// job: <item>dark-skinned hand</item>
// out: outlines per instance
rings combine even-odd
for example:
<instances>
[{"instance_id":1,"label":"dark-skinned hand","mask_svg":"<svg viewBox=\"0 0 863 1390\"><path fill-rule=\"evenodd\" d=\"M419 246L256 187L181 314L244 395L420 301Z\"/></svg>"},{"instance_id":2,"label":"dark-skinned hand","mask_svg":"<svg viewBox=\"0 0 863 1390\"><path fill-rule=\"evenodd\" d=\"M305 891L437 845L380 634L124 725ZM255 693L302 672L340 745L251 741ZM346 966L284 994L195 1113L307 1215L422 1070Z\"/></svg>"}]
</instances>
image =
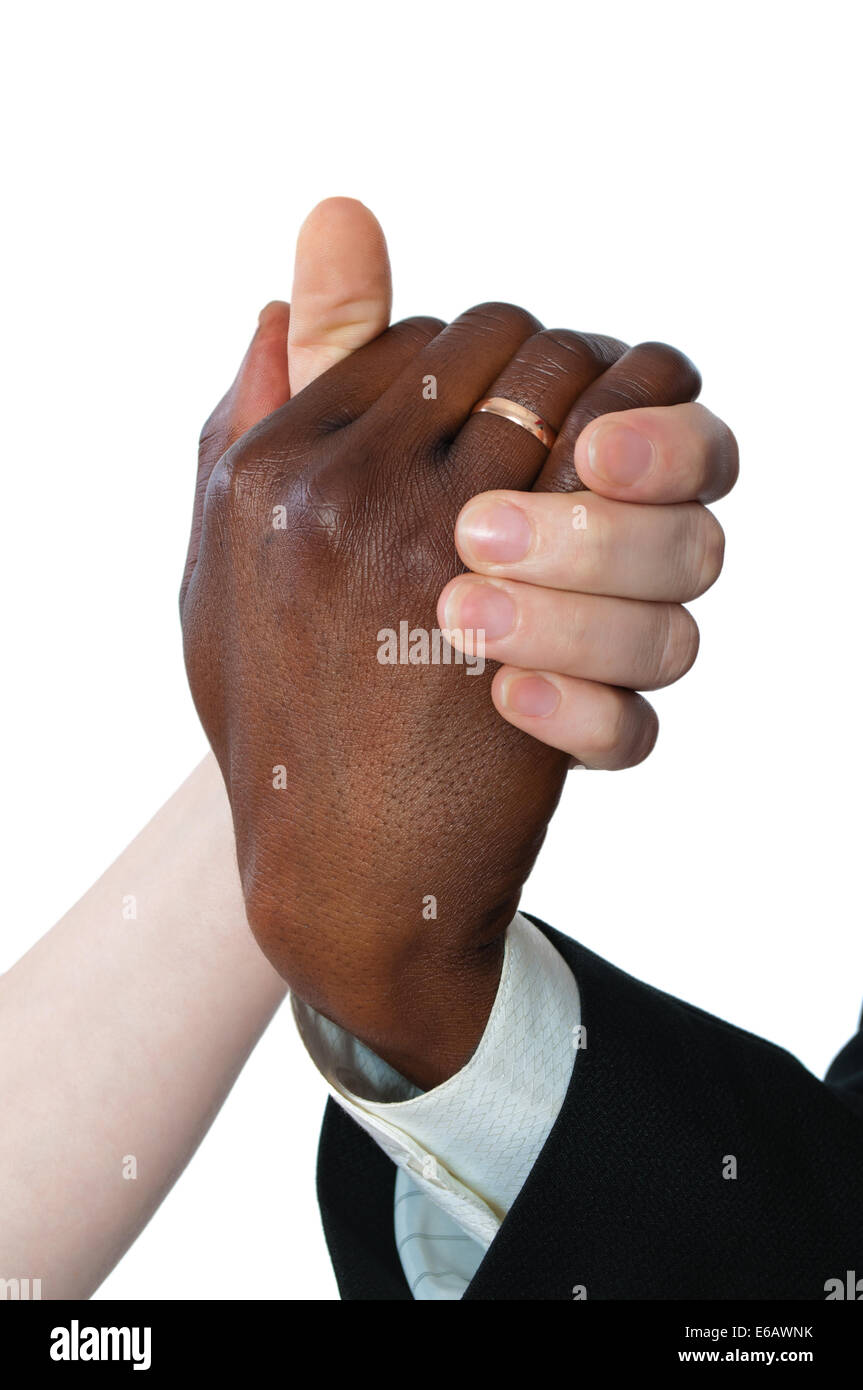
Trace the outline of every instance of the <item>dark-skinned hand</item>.
<instances>
[{"instance_id":1,"label":"dark-skinned hand","mask_svg":"<svg viewBox=\"0 0 863 1390\"><path fill-rule=\"evenodd\" d=\"M382 629L435 629L437 596L460 565L452 540L455 520L466 501L489 488L563 492L577 485L572 455L578 433L600 413L690 401L699 391L698 375L686 357L659 343L628 350L616 340L558 330L547 332L524 310L497 304L476 307L448 326L427 318L402 321L329 371L214 458L211 440L222 437L219 413L205 430L190 557L181 601L186 659L195 704L220 764L232 806L247 916L260 945L297 995L353 1033L422 1087L434 1085L461 1067L479 1040L497 987L504 936L560 793L568 758L501 720L489 699L490 667L480 676L464 664L382 665L378 657ZM470 410L485 395L518 400L561 430L553 451L509 421ZM680 671L688 664L691 636L680 621Z\"/></svg>"}]
</instances>

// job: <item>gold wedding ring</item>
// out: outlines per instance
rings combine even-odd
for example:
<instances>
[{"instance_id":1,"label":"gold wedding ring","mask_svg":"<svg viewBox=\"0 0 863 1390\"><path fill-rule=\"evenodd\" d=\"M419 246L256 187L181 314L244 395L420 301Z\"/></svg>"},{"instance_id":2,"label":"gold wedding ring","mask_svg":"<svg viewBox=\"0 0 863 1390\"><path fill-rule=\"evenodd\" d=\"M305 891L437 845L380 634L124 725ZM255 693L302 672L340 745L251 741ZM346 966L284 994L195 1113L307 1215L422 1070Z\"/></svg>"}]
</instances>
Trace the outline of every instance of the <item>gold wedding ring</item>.
<instances>
[{"instance_id":1,"label":"gold wedding ring","mask_svg":"<svg viewBox=\"0 0 863 1390\"><path fill-rule=\"evenodd\" d=\"M474 406L471 414L486 413L498 415L513 422L528 431L548 449L552 448L557 437L556 433L543 418L528 409L513 401L499 397L490 397L482 400Z\"/></svg>"}]
</instances>

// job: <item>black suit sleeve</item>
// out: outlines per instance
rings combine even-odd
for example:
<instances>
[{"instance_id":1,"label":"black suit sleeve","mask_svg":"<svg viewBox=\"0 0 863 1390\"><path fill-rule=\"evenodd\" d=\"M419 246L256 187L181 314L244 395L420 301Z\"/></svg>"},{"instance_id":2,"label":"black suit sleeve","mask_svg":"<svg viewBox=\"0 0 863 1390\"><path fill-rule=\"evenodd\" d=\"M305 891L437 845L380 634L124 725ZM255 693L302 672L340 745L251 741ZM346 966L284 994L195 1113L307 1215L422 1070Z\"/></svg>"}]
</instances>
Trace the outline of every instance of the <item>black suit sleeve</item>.
<instances>
[{"instance_id":1,"label":"black suit sleeve","mask_svg":"<svg viewBox=\"0 0 863 1390\"><path fill-rule=\"evenodd\" d=\"M630 977L571 940L536 922L565 958L578 981L587 1046L579 1051L564 1105L545 1146L466 1293L465 1299L571 1300L578 1285L589 1299L825 1299L825 1282L863 1268L863 1042L859 1033L832 1064L826 1082L819 1081L786 1051ZM319 1151L318 1188L326 1236L344 1298L409 1298L393 1238L393 1166L370 1137L330 1101Z\"/></svg>"},{"instance_id":2,"label":"black suit sleeve","mask_svg":"<svg viewBox=\"0 0 863 1390\"><path fill-rule=\"evenodd\" d=\"M827 1072L825 1080L832 1087L863 1116L863 1015L861 1015L858 1031L836 1057Z\"/></svg>"}]
</instances>

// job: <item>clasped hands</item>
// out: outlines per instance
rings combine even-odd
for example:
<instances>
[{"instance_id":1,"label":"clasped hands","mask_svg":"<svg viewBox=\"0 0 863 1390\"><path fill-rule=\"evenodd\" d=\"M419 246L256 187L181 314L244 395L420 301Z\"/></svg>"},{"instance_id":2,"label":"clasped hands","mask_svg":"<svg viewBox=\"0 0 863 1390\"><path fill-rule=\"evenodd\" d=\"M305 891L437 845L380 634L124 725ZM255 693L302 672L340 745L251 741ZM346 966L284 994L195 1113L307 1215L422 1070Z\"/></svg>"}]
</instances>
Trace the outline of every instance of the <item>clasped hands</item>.
<instances>
[{"instance_id":1,"label":"clasped hands","mask_svg":"<svg viewBox=\"0 0 863 1390\"><path fill-rule=\"evenodd\" d=\"M298 996L349 1030L420 1086L436 1085L464 1064L479 1040L497 988L504 939L572 759L591 768L630 767L648 754L656 738L656 716L640 693L678 680L696 659L698 631L683 603L705 591L722 568L723 532L704 504L734 485L738 450L729 429L694 401L701 382L686 356L659 343L630 348L613 338L543 327L530 313L506 304L481 304L452 321L412 317L389 327L389 271L381 229L362 205L337 198L318 207L301 232L292 306L269 304L233 386L202 434L191 543L181 597L185 656L193 697L228 787L248 921L262 949ZM378 634L403 622L415 629L484 634L486 673L470 680L462 663L380 664ZM472 407L485 396L515 401L550 422L558 437L550 450L525 428Z\"/></svg>"}]
</instances>

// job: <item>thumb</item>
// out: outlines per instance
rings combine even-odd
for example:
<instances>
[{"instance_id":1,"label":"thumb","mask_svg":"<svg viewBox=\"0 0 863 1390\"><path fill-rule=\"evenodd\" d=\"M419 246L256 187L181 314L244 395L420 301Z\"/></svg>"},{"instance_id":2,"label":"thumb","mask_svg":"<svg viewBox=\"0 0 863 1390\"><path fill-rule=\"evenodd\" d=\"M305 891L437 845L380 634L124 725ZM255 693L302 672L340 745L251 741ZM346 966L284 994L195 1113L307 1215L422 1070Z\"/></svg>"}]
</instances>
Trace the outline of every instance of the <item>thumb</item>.
<instances>
[{"instance_id":1,"label":"thumb","mask_svg":"<svg viewBox=\"0 0 863 1390\"><path fill-rule=\"evenodd\" d=\"M392 301L391 273L385 238L377 219L363 204L351 198L333 197L317 205L302 224L297 243L288 348L291 395L295 395L328 368L378 336L388 326Z\"/></svg>"}]
</instances>

